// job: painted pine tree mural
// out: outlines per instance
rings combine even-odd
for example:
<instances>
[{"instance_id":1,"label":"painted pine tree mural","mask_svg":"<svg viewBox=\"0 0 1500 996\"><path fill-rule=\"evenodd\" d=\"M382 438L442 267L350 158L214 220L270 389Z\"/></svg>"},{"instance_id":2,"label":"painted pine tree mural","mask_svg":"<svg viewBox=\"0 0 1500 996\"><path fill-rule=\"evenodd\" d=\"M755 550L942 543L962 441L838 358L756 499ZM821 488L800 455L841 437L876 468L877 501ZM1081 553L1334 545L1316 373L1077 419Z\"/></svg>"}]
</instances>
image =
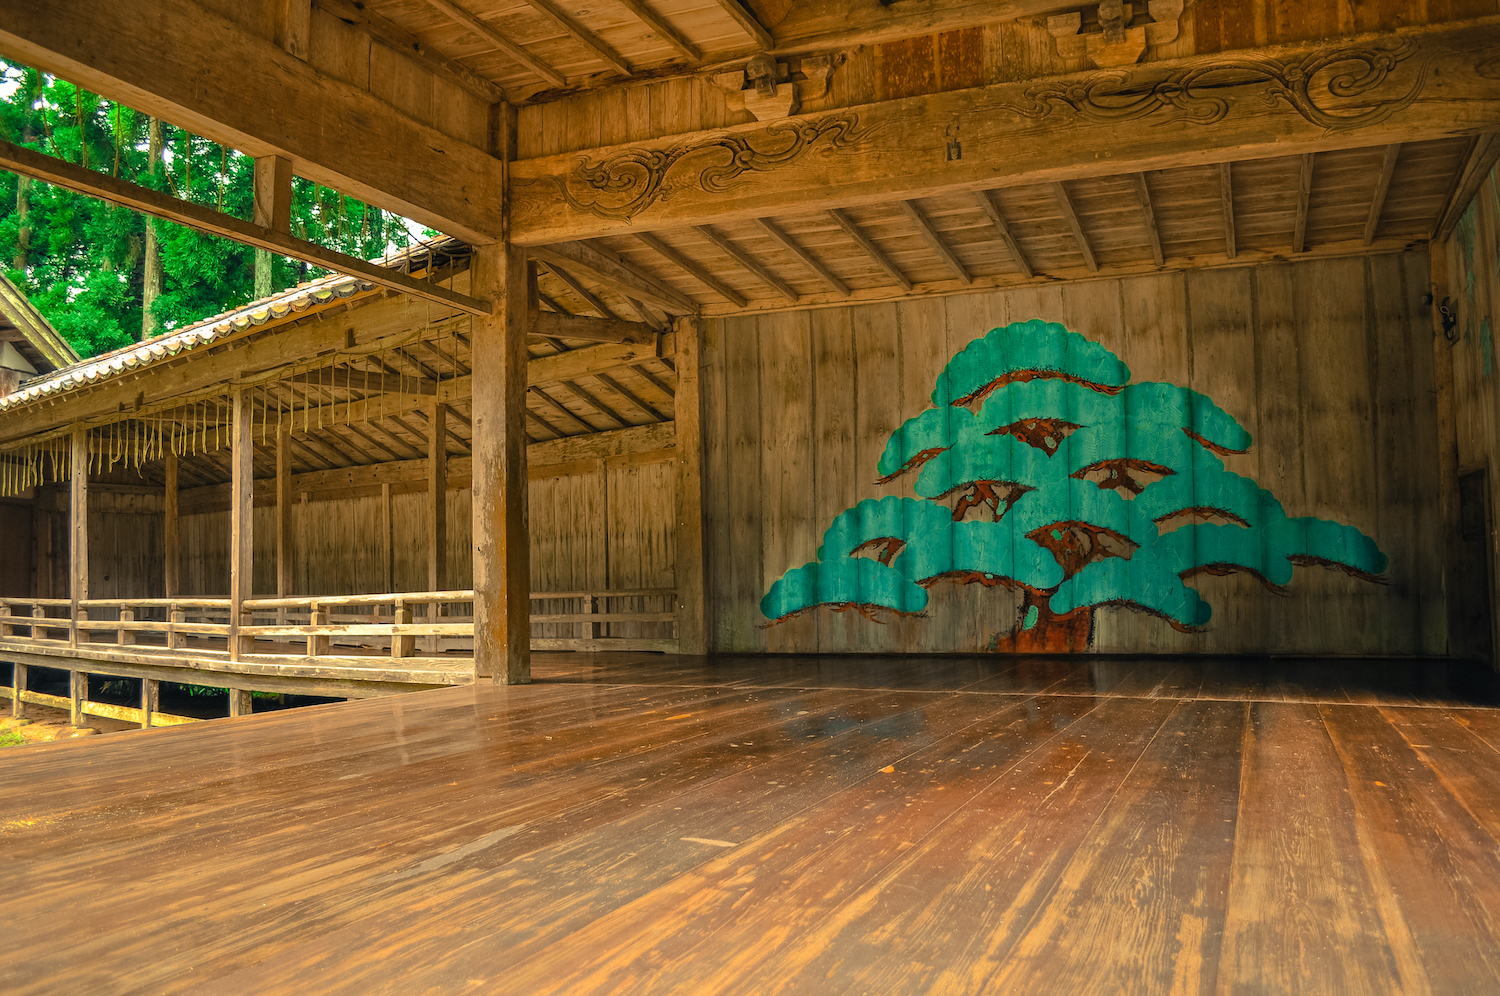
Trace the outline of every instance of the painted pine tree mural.
<instances>
[{"instance_id":1,"label":"painted pine tree mural","mask_svg":"<svg viewBox=\"0 0 1500 996\"><path fill-rule=\"evenodd\" d=\"M823 606L879 620L882 613L921 613L937 583L1005 586L1021 592L1019 618L998 624L993 647L1016 651L1081 650L1090 645L1096 608L1118 604L1151 613L1184 632L1207 626L1213 610L1189 584L1199 574L1249 573L1273 590L1284 591L1296 566L1322 566L1377 581L1388 560L1372 539L1351 526L1312 517L1289 518L1278 500L1254 481L1227 470L1220 456L1248 451L1252 436L1231 416L1198 392L1167 383L1130 383L1129 368L1108 349L1054 323L1030 321L992 330L951 359L936 381L931 408L910 419L890 437L879 463L880 484L915 474L915 497L867 499L838 515L827 529L815 561L786 572L762 599L762 614L777 621Z\"/></svg>"}]
</instances>

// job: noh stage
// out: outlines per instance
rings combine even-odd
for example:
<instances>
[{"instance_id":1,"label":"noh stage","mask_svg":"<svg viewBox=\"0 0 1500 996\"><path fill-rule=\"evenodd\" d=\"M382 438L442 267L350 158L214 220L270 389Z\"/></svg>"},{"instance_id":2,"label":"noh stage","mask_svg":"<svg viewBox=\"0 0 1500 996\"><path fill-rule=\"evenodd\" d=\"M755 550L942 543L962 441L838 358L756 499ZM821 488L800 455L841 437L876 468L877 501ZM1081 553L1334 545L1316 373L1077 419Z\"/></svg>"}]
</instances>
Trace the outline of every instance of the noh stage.
<instances>
[{"instance_id":1,"label":"noh stage","mask_svg":"<svg viewBox=\"0 0 1500 996\"><path fill-rule=\"evenodd\" d=\"M8 752L0 769L0 987L8 993L677 993L1478 993L1500 988L1500 721L1492 675L1473 665L1425 661L954 657L741 657L538 654L533 685L468 685Z\"/></svg>"}]
</instances>

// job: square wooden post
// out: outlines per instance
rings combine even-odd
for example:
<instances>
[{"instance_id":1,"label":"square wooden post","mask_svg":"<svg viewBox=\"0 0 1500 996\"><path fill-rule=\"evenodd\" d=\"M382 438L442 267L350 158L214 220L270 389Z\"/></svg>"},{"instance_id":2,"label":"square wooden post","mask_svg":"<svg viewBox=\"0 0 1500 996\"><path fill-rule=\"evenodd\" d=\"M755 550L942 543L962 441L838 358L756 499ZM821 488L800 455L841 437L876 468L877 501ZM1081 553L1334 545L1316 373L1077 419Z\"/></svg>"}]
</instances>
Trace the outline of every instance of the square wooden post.
<instances>
[{"instance_id":1,"label":"square wooden post","mask_svg":"<svg viewBox=\"0 0 1500 996\"><path fill-rule=\"evenodd\" d=\"M677 455L676 500L676 558L675 577L677 621L676 625L679 653L701 655L707 652L706 638L705 572L703 534L701 398L699 380L701 360L701 321L692 316L675 319L677 387L674 404Z\"/></svg>"},{"instance_id":2,"label":"square wooden post","mask_svg":"<svg viewBox=\"0 0 1500 996\"><path fill-rule=\"evenodd\" d=\"M72 669L69 673L70 685L70 724L75 727L82 727L86 718L82 705L88 700L88 676L86 672Z\"/></svg>"},{"instance_id":3,"label":"square wooden post","mask_svg":"<svg viewBox=\"0 0 1500 996\"><path fill-rule=\"evenodd\" d=\"M159 710L159 701L160 685L159 681L143 677L142 682L141 711L142 715L141 727L146 730L152 727L154 714Z\"/></svg>"},{"instance_id":4,"label":"square wooden post","mask_svg":"<svg viewBox=\"0 0 1500 996\"><path fill-rule=\"evenodd\" d=\"M242 689L228 688L229 698L229 713L230 717L248 716L252 714L253 705L251 691Z\"/></svg>"},{"instance_id":5,"label":"square wooden post","mask_svg":"<svg viewBox=\"0 0 1500 996\"><path fill-rule=\"evenodd\" d=\"M446 437L447 405L434 402L429 413L428 539L429 553L428 591L443 591L447 575L447 548L448 538L446 512L447 457ZM423 648L434 652L441 649L441 637L434 635L423 640ZM434 602L429 605L428 623L437 623L438 604Z\"/></svg>"},{"instance_id":6,"label":"square wooden post","mask_svg":"<svg viewBox=\"0 0 1500 996\"><path fill-rule=\"evenodd\" d=\"M473 392L473 523L474 647L476 677L490 677L505 684L530 682L530 589L528 495L525 424L527 384L526 319L526 266L523 253L503 243L478 247L471 270L471 294L494 304L494 315L475 323L472 342Z\"/></svg>"},{"instance_id":7,"label":"square wooden post","mask_svg":"<svg viewBox=\"0 0 1500 996\"><path fill-rule=\"evenodd\" d=\"M87 617L79 603L88 598L89 568L88 533L88 438L86 429L78 428L72 434L70 477L70 590L71 606L70 643L74 646L90 642L88 631L78 629L77 622Z\"/></svg>"},{"instance_id":8,"label":"square wooden post","mask_svg":"<svg viewBox=\"0 0 1500 996\"><path fill-rule=\"evenodd\" d=\"M135 631L123 624L135 622L135 613L132 607L121 607L119 619L121 625L117 632L117 644L123 646L133 645L136 641Z\"/></svg>"},{"instance_id":9,"label":"square wooden post","mask_svg":"<svg viewBox=\"0 0 1500 996\"><path fill-rule=\"evenodd\" d=\"M277 433L276 468L276 557L277 597L291 596L293 585L293 539L291 517L293 499L292 484L290 426L286 425ZM286 608L280 608L277 615L277 624L283 626L287 624L288 615Z\"/></svg>"},{"instance_id":10,"label":"square wooden post","mask_svg":"<svg viewBox=\"0 0 1500 996\"><path fill-rule=\"evenodd\" d=\"M391 639L391 658L398 658L415 656L416 648L416 641L414 637L393 632ZM397 600L393 610L393 625L410 625L413 620L412 610L404 601Z\"/></svg>"},{"instance_id":11,"label":"square wooden post","mask_svg":"<svg viewBox=\"0 0 1500 996\"><path fill-rule=\"evenodd\" d=\"M253 411L250 392L242 388L234 388L231 399L232 416L231 433L231 523L230 621L229 655L232 662L253 651L253 638L241 635L241 628L250 624L250 615L243 609L243 603L252 597L253 557L253 444L252 435Z\"/></svg>"},{"instance_id":12,"label":"square wooden post","mask_svg":"<svg viewBox=\"0 0 1500 996\"><path fill-rule=\"evenodd\" d=\"M165 457L164 506L163 534L164 542L164 595L169 598L179 596L180 592L179 487L179 459L177 454L169 449Z\"/></svg>"},{"instance_id":13,"label":"square wooden post","mask_svg":"<svg viewBox=\"0 0 1500 996\"><path fill-rule=\"evenodd\" d=\"M25 711L25 704L23 699L28 683L28 669L27 665L16 663L13 667L13 686L12 717L16 719L24 719Z\"/></svg>"}]
</instances>

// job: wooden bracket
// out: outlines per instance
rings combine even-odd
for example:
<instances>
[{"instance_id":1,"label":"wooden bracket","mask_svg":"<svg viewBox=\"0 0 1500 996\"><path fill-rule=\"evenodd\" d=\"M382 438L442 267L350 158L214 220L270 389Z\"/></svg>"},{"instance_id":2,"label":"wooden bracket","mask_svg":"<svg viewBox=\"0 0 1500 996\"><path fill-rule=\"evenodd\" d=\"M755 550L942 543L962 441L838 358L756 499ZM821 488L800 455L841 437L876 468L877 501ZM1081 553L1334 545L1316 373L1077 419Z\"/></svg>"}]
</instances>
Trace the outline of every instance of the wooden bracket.
<instances>
[{"instance_id":1,"label":"wooden bracket","mask_svg":"<svg viewBox=\"0 0 1500 996\"><path fill-rule=\"evenodd\" d=\"M844 54L804 57L794 63L778 61L768 54L762 53L750 59L742 68L712 74L711 81L727 93L730 110L746 110L758 120L785 118L797 114L805 102L819 99L827 94L833 70L845 60Z\"/></svg>"},{"instance_id":2,"label":"wooden bracket","mask_svg":"<svg viewBox=\"0 0 1500 996\"><path fill-rule=\"evenodd\" d=\"M1049 33L1054 37L1059 55L1065 58L1088 58L1096 68L1109 68L1131 65L1141 61L1149 48L1162 46L1176 39L1179 31L1179 18L1190 0L1146 0L1145 7L1149 19L1137 25L1139 3L1127 3L1122 0L1102 0L1095 9L1094 30L1085 30L1083 10L1048 17L1046 24Z\"/></svg>"}]
</instances>

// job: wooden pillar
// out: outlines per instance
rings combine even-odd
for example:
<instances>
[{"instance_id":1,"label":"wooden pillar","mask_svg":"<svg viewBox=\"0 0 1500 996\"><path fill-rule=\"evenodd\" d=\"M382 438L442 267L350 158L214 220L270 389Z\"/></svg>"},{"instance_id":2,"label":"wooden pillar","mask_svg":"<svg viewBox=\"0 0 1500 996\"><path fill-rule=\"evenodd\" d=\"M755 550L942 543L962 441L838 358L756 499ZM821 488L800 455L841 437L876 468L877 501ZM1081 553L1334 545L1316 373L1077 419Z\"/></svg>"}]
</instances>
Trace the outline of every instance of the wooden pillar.
<instances>
[{"instance_id":1,"label":"wooden pillar","mask_svg":"<svg viewBox=\"0 0 1500 996\"><path fill-rule=\"evenodd\" d=\"M256 158L254 165L252 223L283 233L289 233L292 190L292 163L288 160L274 155ZM254 278L254 293L257 298L267 297L274 292L272 277L272 253L266 249L258 247L255 251Z\"/></svg>"},{"instance_id":2,"label":"wooden pillar","mask_svg":"<svg viewBox=\"0 0 1500 996\"><path fill-rule=\"evenodd\" d=\"M253 555L253 458L251 393L243 388L234 388L231 400L232 415L231 434L231 519L230 630L229 653L232 661L252 651L253 639L241 636L240 629L251 621L241 605L252 597Z\"/></svg>"},{"instance_id":3,"label":"wooden pillar","mask_svg":"<svg viewBox=\"0 0 1500 996\"><path fill-rule=\"evenodd\" d=\"M676 499L676 553L675 586L677 594L677 632L679 653L701 655L707 652L706 636L705 572L703 536L701 399L699 381L701 361L701 323L697 318L686 317L675 320L677 387L674 404L677 456Z\"/></svg>"},{"instance_id":4,"label":"wooden pillar","mask_svg":"<svg viewBox=\"0 0 1500 996\"><path fill-rule=\"evenodd\" d=\"M28 666L16 662L13 666L13 688L12 717L16 719L24 719L25 711L25 705L23 697L28 685Z\"/></svg>"},{"instance_id":5,"label":"wooden pillar","mask_svg":"<svg viewBox=\"0 0 1500 996\"><path fill-rule=\"evenodd\" d=\"M293 561L291 512L292 508L292 485L290 428L287 424L277 434L275 503L277 597L287 597L293 592ZM278 625L287 625L287 611L281 608L278 612Z\"/></svg>"},{"instance_id":6,"label":"wooden pillar","mask_svg":"<svg viewBox=\"0 0 1500 996\"><path fill-rule=\"evenodd\" d=\"M175 597L181 594L180 587L179 491L179 459L176 453L168 450L165 460L164 509L163 535L164 541L164 593L166 597Z\"/></svg>"},{"instance_id":7,"label":"wooden pillar","mask_svg":"<svg viewBox=\"0 0 1500 996\"><path fill-rule=\"evenodd\" d=\"M1458 457L1452 344L1445 333L1441 305L1451 294L1449 287L1448 241L1429 242L1429 270L1434 357L1434 382L1437 424L1438 491L1439 513L1446 554L1444 580L1449 655L1455 652L1454 641L1459 629L1458 569L1462 558L1462 544L1458 492Z\"/></svg>"},{"instance_id":8,"label":"wooden pillar","mask_svg":"<svg viewBox=\"0 0 1500 996\"><path fill-rule=\"evenodd\" d=\"M248 690L231 688L227 690L229 695L229 717L249 716L252 712L252 693Z\"/></svg>"},{"instance_id":9,"label":"wooden pillar","mask_svg":"<svg viewBox=\"0 0 1500 996\"><path fill-rule=\"evenodd\" d=\"M88 676L86 672L72 669L69 673L70 695L70 724L76 728L83 726L87 719L82 706L88 699Z\"/></svg>"},{"instance_id":10,"label":"wooden pillar","mask_svg":"<svg viewBox=\"0 0 1500 996\"><path fill-rule=\"evenodd\" d=\"M505 684L530 682L530 602L528 496L525 424L526 390L526 267L523 253L503 243L477 247L471 270L471 295L491 301L495 310L489 318L475 321L472 344L473 390L473 521L474 645L476 677L490 677Z\"/></svg>"},{"instance_id":11,"label":"wooden pillar","mask_svg":"<svg viewBox=\"0 0 1500 996\"><path fill-rule=\"evenodd\" d=\"M428 539L429 556L428 591L445 590L447 574L447 545L448 541L446 511L447 458L446 445L446 427L447 405L434 402L429 413ZM441 650L441 637L431 636L423 640L423 648L435 652ZM436 622L439 606L435 602L429 606L427 622Z\"/></svg>"},{"instance_id":12,"label":"wooden pillar","mask_svg":"<svg viewBox=\"0 0 1500 996\"><path fill-rule=\"evenodd\" d=\"M383 592L390 593L395 592L394 563L395 559L394 552L392 492L390 483L386 482L381 484L381 531L383 550Z\"/></svg>"},{"instance_id":13,"label":"wooden pillar","mask_svg":"<svg viewBox=\"0 0 1500 996\"><path fill-rule=\"evenodd\" d=\"M143 677L142 682L141 711L142 715L141 728L146 729L152 728L154 714L159 711L159 703L160 681Z\"/></svg>"},{"instance_id":14,"label":"wooden pillar","mask_svg":"<svg viewBox=\"0 0 1500 996\"><path fill-rule=\"evenodd\" d=\"M88 444L87 429L74 429L72 436L70 478L70 598L73 624L70 628L70 642L73 647L89 641L88 631L78 629L76 623L86 617L78 602L88 598L89 566L88 535Z\"/></svg>"}]
</instances>

